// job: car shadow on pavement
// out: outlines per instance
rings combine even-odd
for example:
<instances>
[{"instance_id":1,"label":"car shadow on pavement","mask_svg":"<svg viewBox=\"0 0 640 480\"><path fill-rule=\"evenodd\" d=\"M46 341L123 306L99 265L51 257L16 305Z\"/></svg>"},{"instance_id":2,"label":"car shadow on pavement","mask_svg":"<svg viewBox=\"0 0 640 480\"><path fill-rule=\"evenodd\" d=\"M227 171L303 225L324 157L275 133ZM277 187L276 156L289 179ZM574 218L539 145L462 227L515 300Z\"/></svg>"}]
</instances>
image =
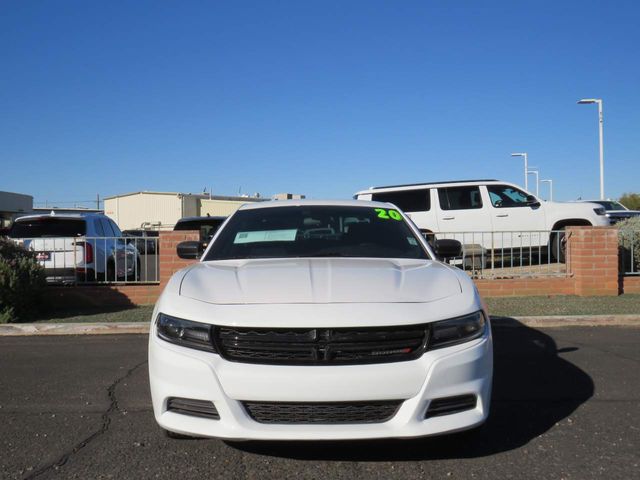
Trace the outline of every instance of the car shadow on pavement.
<instances>
[{"instance_id":1,"label":"car shadow on pavement","mask_svg":"<svg viewBox=\"0 0 640 480\"><path fill-rule=\"evenodd\" d=\"M396 440L313 442L230 442L233 447L246 452L287 458L311 460L372 461L391 461L466 458L482 457L519 448L550 429L556 424L569 416L594 394L594 384L590 376L572 363L560 357L555 341L548 335L536 329L528 327L512 318L494 318L493 332L494 344L494 386L489 420L481 428L468 432L418 439Z\"/></svg>"}]
</instances>

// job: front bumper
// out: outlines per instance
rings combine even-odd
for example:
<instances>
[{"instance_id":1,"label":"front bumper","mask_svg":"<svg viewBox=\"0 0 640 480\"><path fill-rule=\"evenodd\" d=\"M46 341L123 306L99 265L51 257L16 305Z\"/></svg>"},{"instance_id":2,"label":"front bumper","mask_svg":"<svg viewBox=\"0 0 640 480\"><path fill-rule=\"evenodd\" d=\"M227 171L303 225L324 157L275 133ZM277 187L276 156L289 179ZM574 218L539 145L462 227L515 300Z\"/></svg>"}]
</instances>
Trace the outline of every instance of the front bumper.
<instances>
[{"instance_id":1,"label":"front bumper","mask_svg":"<svg viewBox=\"0 0 640 480\"><path fill-rule=\"evenodd\" d=\"M490 328L488 323L483 337L463 344L427 352L414 361L366 365L330 366L275 366L228 362L218 355L173 345L159 339L152 330L149 345L149 372L154 414L159 425L166 430L189 435L235 439L276 440L322 440L420 437L469 429L484 423L489 413L493 366ZM393 417L381 423L335 424L266 424L252 420L240 401L291 402L353 402L400 399L402 403ZM203 418L167 411L167 400L172 397L206 400L213 402L220 416L219 420ZM431 399L476 394L477 402L475 408L457 413L424 419Z\"/></svg>"}]
</instances>

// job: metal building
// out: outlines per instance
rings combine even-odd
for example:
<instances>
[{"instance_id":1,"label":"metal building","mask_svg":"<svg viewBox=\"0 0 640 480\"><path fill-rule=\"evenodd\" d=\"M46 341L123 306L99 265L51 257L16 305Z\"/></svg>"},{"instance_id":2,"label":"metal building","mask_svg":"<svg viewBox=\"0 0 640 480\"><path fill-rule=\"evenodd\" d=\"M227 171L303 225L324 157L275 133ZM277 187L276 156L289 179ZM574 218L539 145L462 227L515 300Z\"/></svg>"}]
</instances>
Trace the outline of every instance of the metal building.
<instances>
[{"instance_id":1,"label":"metal building","mask_svg":"<svg viewBox=\"0 0 640 480\"><path fill-rule=\"evenodd\" d=\"M243 197L221 196L211 196L201 200L201 206L200 215L204 216L208 215L215 216L227 216L232 214L241 206L246 203L261 201L266 201L267 199L256 197Z\"/></svg>"},{"instance_id":2,"label":"metal building","mask_svg":"<svg viewBox=\"0 0 640 480\"><path fill-rule=\"evenodd\" d=\"M171 230L177 221L184 217L207 215L228 215L234 212L244 203L261 201L265 199L253 197L212 196L207 194L188 194L173 192L153 192L143 191L108 197L104 198L104 208L105 214L115 221L122 230L136 229Z\"/></svg>"},{"instance_id":3,"label":"metal building","mask_svg":"<svg viewBox=\"0 0 640 480\"><path fill-rule=\"evenodd\" d=\"M0 191L0 228L7 227L15 217L29 213L33 210L33 197L29 195Z\"/></svg>"}]
</instances>

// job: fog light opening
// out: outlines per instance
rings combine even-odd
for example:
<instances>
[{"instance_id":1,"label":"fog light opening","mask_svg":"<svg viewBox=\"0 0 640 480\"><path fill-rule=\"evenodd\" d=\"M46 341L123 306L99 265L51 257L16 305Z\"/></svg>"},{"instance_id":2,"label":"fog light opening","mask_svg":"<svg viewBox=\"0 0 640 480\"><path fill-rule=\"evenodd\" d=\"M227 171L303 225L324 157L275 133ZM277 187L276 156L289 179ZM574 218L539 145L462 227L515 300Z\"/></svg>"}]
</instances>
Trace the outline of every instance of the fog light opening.
<instances>
[{"instance_id":1,"label":"fog light opening","mask_svg":"<svg viewBox=\"0 0 640 480\"><path fill-rule=\"evenodd\" d=\"M476 408L477 402L477 396L470 394L468 395L464 395L440 398L431 401L425 414L425 418L429 418L434 417L453 414Z\"/></svg>"},{"instance_id":2,"label":"fog light opening","mask_svg":"<svg viewBox=\"0 0 640 480\"><path fill-rule=\"evenodd\" d=\"M209 401L174 397L170 397L167 402L167 411L173 412L179 414L211 419L219 420L220 418L219 414L214 404Z\"/></svg>"}]
</instances>

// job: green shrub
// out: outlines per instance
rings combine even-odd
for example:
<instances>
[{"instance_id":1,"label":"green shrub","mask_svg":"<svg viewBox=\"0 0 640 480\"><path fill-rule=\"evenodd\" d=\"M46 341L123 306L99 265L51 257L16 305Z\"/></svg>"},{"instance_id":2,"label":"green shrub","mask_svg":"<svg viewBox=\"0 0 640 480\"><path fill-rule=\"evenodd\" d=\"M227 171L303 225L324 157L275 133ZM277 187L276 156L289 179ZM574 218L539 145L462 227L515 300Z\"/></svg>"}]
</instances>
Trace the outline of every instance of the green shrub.
<instances>
[{"instance_id":1,"label":"green shrub","mask_svg":"<svg viewBox=\"0 0 640 480\"><path fill-rule=\"evenodd\" d=\"M620 197L619 202L623 204L626 207L631 210L636 210L640 209L640 194L636 193L625 193Z\"/></svg>"},{"instance_id":2,"label":"green shrub","mask_svg":"<svg viewBox=\"0 0 640 480\"><path fill-rule=\"evenodd\" d=\"M618 235L622 270L624 272L634 271L635 272L640 271L640 217L633 217L615 224L619 231ZM633 259L631 258L633 253Z\"/></svg>"},{"instance_id":3,"label":"green shrub","mask_svg":"<svg viewBox=\"0 0 640 480\"><path fill-rule=\"evenodd\" d=\"M28 321L37 311L45 282L44 270L38 263L33 252L28 251L8 239L0 237L0 323Z\"/></svg>"}]
</instances>

